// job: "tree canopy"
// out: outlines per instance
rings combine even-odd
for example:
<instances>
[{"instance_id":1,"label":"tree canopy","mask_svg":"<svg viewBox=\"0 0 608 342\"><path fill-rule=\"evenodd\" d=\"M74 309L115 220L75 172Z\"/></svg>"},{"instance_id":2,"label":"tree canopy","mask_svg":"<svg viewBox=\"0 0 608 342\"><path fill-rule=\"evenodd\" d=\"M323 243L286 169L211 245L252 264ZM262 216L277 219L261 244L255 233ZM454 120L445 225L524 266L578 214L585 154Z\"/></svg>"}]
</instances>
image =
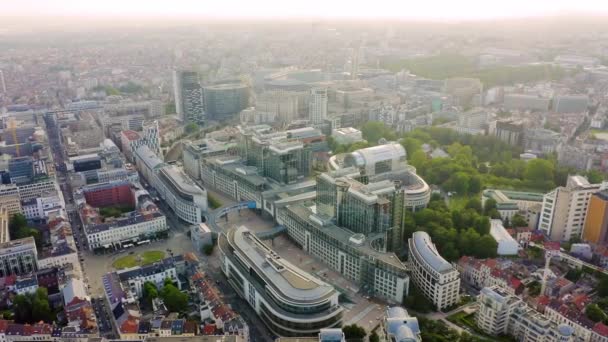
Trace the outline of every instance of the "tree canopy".
<instances>
[{"instance_id":1,"label":"tree canopy","mask_svg":"<svg viewBox=\"0 0 608 342\"><path fill-rule=\"evenodd\" d=\"M188 301L188 296L186 293L182 293L176 286L170 283L166 283L160 292L160 296L168 310L172 312L180 312L187 308Z\"/></svg>"},{"instance_id":2,"label":"tree canopy","mask_svg":"<svg viewBox=\"0 0 608 342\"><path fill-rule=\"evenodd\" d=\"M351 324L353 325L347 325L342 328L342 330L344 334L347 341L356 341L363 340L367 334L366 333L365 329L355 324Z\"/></svg>"},{"instance_id":3,"label":"tree canopy","mask_svg":"<svg viewBox=\"0 0 608 342\"><path fill-rule=\"evenodd\" d=\"M47 289L42 287L37 289L35 293L22 294L15 296L13 302L14 318L16 323L34 323L43 321L47 323L52 323L55 318L49 303Z\"/></svg>"}]
</instances>

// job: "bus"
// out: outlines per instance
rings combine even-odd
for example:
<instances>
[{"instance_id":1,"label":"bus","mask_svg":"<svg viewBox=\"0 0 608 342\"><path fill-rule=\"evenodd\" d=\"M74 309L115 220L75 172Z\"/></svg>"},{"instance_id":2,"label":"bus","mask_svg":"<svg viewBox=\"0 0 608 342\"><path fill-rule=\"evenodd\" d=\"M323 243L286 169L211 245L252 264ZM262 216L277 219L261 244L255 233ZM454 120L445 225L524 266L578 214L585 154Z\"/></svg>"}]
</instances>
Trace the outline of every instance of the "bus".
<instances>
[{"instance_id":1,"label":"bus","mask_svg":"<svg viewBox=\"0 0 608 342\"><path fill-rule=\"evenodd\" d=\"M145 240L137 242L137 245L149 244L150 242L150 240Z\"/></svg>"},{"instance_id":2,"label":"bus","mask_svg":"<svg viewBox=\"0 0 608 342\"><path fill-rule=\"evenodd\" d=\"M126 244L121 247L125 248L129 248L135 246L132 244Z\"/></svg>"}]
</instances>

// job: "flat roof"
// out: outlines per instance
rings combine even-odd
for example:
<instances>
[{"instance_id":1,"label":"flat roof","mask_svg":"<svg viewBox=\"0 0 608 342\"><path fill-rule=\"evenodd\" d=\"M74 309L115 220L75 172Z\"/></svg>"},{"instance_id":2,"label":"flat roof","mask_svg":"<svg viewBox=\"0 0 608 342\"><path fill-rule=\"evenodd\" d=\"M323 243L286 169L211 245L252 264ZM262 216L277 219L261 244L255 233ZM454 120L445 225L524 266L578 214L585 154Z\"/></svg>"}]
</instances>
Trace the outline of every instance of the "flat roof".
<instances>
[{"instance_id":1,"label":"flat roof","mask_svg":"<svg viewBox=\"0 0 608 342\"><path fill-rule=\"evenodd\" d=\"M168 177L182 192L193 195L204 195L204 191L188 176L180 169L174 165L167 165L161 169L161 172L165 173Z\"/></svg>"},{"instance_id":2,"label":"flat roof","mask_svg":"<svg viewBox=\"0 0 608 342\"><path fill-rule=\"evenodd\" d=\"M365 256L379 260L396 268L399 268L406 272L406 268L405 266L394 253L378 251L371 247L369 243L373 238L360 245L356 245L352 244L350 238L357 234L349 230L332 224L322 225L316 221L321 221L313 210L301 204L296 204L287 207L287 209L298 216L304 221L313 226L322 233L348 246ZM311 216L318 218L315 220L311 220Z\"/></svg>"},{"instance_id":3,"label":"flat roof","mask_svg":"<svg viewBox=\"0 0 608 342\"><path fill-rule=\"evenodd\" d=\"M245 255L254 267L270 281L268 285L283 295L288 299L309 302L315 302L336 294L336 290L330 285L314 277L308 273L300 269L279 256L260 240L245 226L241 226L228 232L228 239L239 253Z\"/></svg>"}]
</instances>

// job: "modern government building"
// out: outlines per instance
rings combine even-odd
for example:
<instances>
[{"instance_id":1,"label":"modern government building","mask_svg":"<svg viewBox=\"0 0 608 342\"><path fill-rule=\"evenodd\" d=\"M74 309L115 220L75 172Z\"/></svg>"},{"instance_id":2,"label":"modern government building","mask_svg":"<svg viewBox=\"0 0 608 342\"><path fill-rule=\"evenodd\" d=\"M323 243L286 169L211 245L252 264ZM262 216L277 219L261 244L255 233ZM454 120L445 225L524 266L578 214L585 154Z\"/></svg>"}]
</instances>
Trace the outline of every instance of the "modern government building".
<instances>
[{"instance_id":1,"label":"modern government building","mask_svg":"<svg viewBox=\"0 0 608 342\"><path fill-rule=\"evenodd\" d=\"M221 234L218 241L222 264L222 269L231 284L243 299L247 301L273 333L282 336L294 337L309 336L317 336L321 329L341 327L342 323L343 308L338 303L339 292L332 286L316 278L283 259L273 251L244 226L240 226Z\"/></svg>"},{"instance_id":2,"label":"modern government building","mask_svg":"<svg viewBox=\"0 0 608 342\"><path fill-rule=\"evenodd\" d=\"M430 236L425 232L419 231L414 233L408 241L409 252L408 259L408 265L410 269L413 282L426 298L430 300L439 311L458 303L459 299L460 281L460 275L457 269L440 255L432 242Z\"/></svg>"},{"instance_id":3,"label":"modern government building","mask_svg":"<svg viewBox=\"0 0 608 342\"><path fill-rule=\"evenodd\" d=\"M145 145L138 148L135 153L137 167L146 181L157 191L159 195L171 208L180 219L192 224L198 224L203 222L204 215L208 209L207 195L206 190L199 187L192 179L176 166L165 163Z\"/></svg>"}]
</instances>

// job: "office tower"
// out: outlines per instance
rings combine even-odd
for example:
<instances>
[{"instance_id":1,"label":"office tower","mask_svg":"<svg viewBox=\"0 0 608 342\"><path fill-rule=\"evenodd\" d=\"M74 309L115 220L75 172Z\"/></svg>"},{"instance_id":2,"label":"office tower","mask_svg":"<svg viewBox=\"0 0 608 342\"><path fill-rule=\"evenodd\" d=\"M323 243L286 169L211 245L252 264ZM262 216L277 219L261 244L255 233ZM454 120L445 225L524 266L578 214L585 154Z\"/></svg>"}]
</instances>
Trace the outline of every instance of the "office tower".
<instances>
[{"instance_id":1,"label":"office tower","mask_svg":"<svg viewBox=\"0 0 608 342\"><path fill-rule=\"evenodd\" d=\"M10 159L8 167L12 183L21 184L26 183L31 181L34 175L34 162L32 157L27 156L25 157L18 157Z\"/></svg>"},{"instance_id":2,"label":"office tower","mask_svg":"<svg viewBox=\"0 0 608 342\"><path fill-rule=\"evenodd\" d=\"M260 112L271 113L283 124L289 124L298 117L299 101L298 95L294 93L279 91L270 91L264 93L257 98L255 109Z\"/></svg>"},{"instance_id":3,"label":"office tower","mask_svg":"<svg viewBox=\"0 0 608 342\"><path fill-rule=\"evenodd\" d=\"M6 86L4 75L3 71L1 69L0 72L0 91L1 93L6 94L7 91Z\"/></svg>"},{"instance_id":4,"label":"office tower","mask_svg":"<svg viewBox=\"0 0 608 342\"><path fill-rule=\"evenodd\" d=\"M226 84L221 84L206 86L203 88L204 100L204 107L206 115L211 119L219 121L230 120L235 118L239 118L239 114L241 111L249 106L249 88L247 85L239 83L230 83Z\"/></svg>"},{"instance_id":5,"label":"office tower","mask_svg":"<svg viewBox=\"0 0 608 342\"><path fill-rule=\"evenodd\" d=\"M190 123L192 122L202 124L206 121L203 103L203 92L201 87L198 73L191 71L182 71L174 70L173 77L175 102L177 115L182 119L184 123Z\"/></svg>"},{"instance_id":6,"label":"office tower","mask_svg":"<svg viewBox=\"0 0 608 342\"><path fill-rule=\"evenodd\" d=\"M549 237L552 241L567 241L574 237L580 237L585 225L587 209L591 196L604 188L605 184L590 184L587 179L582 176L577 175L568 177L566 186L559 187L544 196L540 219L538 228Z\"/></svg>"},{"instance_id":7,"label":"office tower","mask_svg":"<svg viewBox=\"0 0 608 342\"><path fill-rule=\"evenodd\" d=\"M495 134L500 140L509 144L513 146L521 146L523 140L524 130L522 122L506 121L498 121L496 124L496 129Z\"/></svg>"},{"instance_id":8,"label":"office tower","mask_svg":"<svg viewBox=\"0 0 608 342\"><path fill-rule=\"evenodd\" d=\"M457 269L439 254L428 233L421 231L416 231L408 241L409 250L408 261L410 268L413 281L427 299L433 303L435 307L439 310L447 308L458 303L459 299L460 279L460 275Z\"/></svg>"},{"instance_id":9,"label":"office tower","mask_svg":"<svg viewBox=\"0 0 608 342\"><path fill-rule=\"evenodd\" d=\"M602 191L592 195L589 201L588 209L586 215L586 219L583 232L583 241L591 243L604 245L608 243L608 192Z\"/></svg>"},{"instance_id":10,"label":"office tower","mask_svg":"<svg viewBox=\"0 0 608 342\"><path fill-rule=\"evenodd\" d=\"M313 125L322 124L327 117L327 105L328 101L326 88L316 88L311 90L310 94L309 107L309 120Z\"/></svg>"}]
</instances>

